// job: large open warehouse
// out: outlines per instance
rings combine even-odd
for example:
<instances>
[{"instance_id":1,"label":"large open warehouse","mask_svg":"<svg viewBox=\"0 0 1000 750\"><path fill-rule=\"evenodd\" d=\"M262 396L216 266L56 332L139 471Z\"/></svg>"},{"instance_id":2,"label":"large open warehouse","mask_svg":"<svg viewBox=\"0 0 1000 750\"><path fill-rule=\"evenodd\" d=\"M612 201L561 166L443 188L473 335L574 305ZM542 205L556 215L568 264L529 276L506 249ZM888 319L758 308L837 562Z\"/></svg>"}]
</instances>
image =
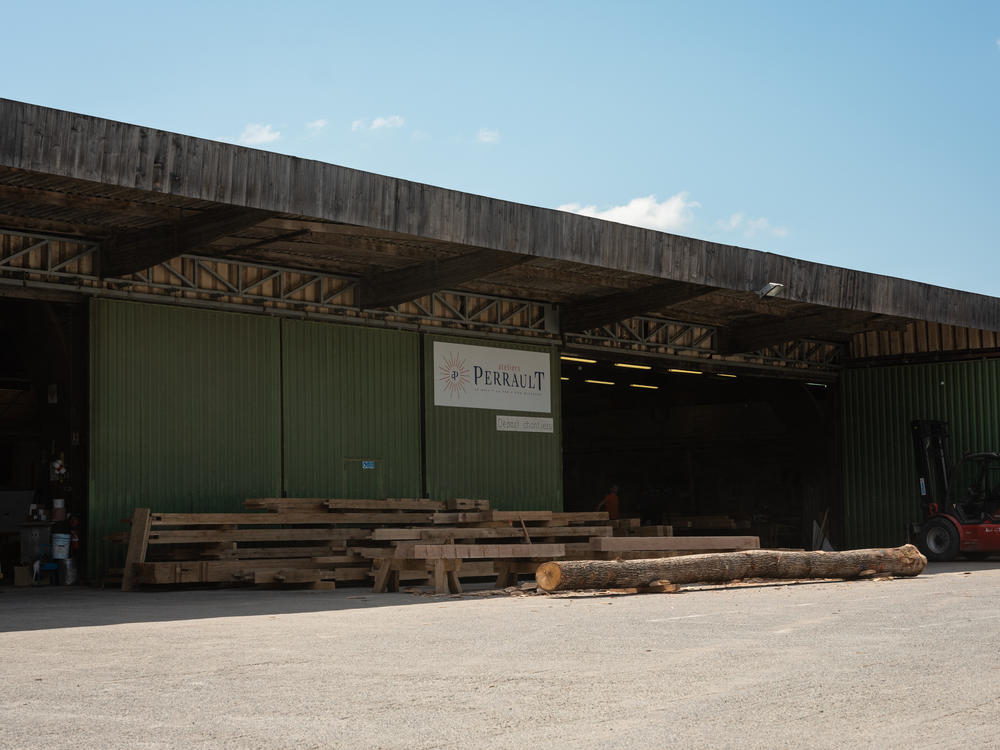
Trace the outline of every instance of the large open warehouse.
<instances>
[{"instance_id":1,"label":"large open warehouse","mask_svg":"<svg viewBox=\"0 0 1000 750\"><path fill-rule=\"evenodd\" d=\"M28 506L67 512L90 581L121 562L122 551L108 539L138 505L176 512L235 511L253 497L487 498L501 510L592 510L617 485L623 513L680 528L700 516L728 517L772 547L811 548L815 525L823 525L835 547L899 544L920 512L909 425L913 418L950 422L954 453L1000 448L1000 299L819 264L440 188L313 161L0 99L0 562L9 569Z\"/></svg>"}]
</instances>

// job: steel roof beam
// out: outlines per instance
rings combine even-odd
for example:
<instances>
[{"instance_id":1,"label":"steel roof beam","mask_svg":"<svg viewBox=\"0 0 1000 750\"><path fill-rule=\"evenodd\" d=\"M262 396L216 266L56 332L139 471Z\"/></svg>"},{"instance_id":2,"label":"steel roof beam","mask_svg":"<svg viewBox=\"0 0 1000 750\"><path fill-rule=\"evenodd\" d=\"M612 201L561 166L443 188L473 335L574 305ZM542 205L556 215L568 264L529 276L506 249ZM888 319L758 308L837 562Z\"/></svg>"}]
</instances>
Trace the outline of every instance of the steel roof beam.
<instances>
[{"instance_id":1,"label":"steel roof beam","mask_svg":"<svg viewBox=\"0 0 1000 750\"><path fill-rule=\"evenodd\" d=\"M837 334L852 333L865 329L865 323L874 316L855 311L833 310L766 322L761 324L725 328L718 331L717 350L719 354L728 355L756 352L768 347L804 339L820 339L837 338Z\"/></svg>"},{"instance_id":2,"label":"steel roof beam","mask_svg":"<svg viewBox=\"0 0 1000 750\"><path fill-rule=\"evenodd\" d=\"M157 218L171 220L177 220L193 213L195 209L184 209L168 205L117 198L113 198L15 185L0 184L0 200L33 204L51 207L77 210L84 209L117 214L124 214L138 218Z\"/></svg>"},{"instance_id":3,"label":"steel roof beam","mask_svg":"<svg viewBox=\"0 0 1000 750\"><path fill-rule=\"evenodd\" d=\"M567 305L560 310L560 327L563 332L581 332L595 329L605 325L658 310L700 297L715 291L716 287L676 282L666 282L638 289L615 293L587 301L583 301Z\"/></svg>"},{"instance_id":4,"label":"steel roof beam","mask_svg":"<svg viewBox=\"0 0 1000 750\"><path fill-rule=\"evenodd\" d=\"M246 229L268 218L271 212L234 206L224 206L207 210L195 215L167 224L118 234L101 243L99 258L99 275L103 278L122 276L146 269L182 254L193 252L228 234Z\"/></svg>"},{"instance_id":5,"label":"steel roof beam","mask_svg":"<svg viewBox=\"0 0 1000 750\"><path fill-rule=\"evenodd\" d=\"M493 250L484 249L449 258L424 262L389 271L369 275L361 279L359 287L360 293L360 308L367 309L394 306L445 289L449 289L464 283L531 260L532 256Z\"/></svg>"}]
</instances>

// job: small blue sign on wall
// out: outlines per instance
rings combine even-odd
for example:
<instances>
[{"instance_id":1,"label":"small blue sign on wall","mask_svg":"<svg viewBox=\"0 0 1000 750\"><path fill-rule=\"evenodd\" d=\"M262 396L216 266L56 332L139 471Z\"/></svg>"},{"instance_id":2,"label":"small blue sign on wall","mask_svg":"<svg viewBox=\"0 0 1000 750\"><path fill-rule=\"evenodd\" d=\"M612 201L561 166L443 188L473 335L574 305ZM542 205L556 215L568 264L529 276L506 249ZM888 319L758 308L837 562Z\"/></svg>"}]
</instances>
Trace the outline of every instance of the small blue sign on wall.
<instances>
[{"instance_id":1,"label":"small blue sign on wall","mask_svg":"<svg viewBox=\"0 0 1000 750\"><path fill-rule=\"evenodd\" d=\"M375 460L362 460L361 465L362 470L375 470Z\"/></svg>"}]
</instances>

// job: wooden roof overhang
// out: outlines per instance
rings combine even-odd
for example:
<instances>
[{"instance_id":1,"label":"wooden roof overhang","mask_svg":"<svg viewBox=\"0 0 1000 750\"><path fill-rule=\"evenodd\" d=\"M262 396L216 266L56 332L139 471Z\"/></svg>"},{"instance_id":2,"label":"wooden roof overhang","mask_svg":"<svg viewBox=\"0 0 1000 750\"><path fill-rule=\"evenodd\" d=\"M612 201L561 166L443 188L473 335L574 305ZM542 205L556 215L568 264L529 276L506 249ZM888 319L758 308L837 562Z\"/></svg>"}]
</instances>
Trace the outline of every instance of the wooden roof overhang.
<instances>
[{"instance_id":1,"label":"wooden roof overhang","mask_svg":"<svg viewBox=\"0 0 1000 750\"><path fill-rule=\"evenodd\" d=\"M844 342L867 331L898 331L917 321L989 332L1000 331L1000 299L852 270L454 191L309 160L0 99L0 230L29 231L99 243L95 271L105 279L133 273L186 253L356 276L359 308L379 308L445 289L540 301L558 306L558 331L566 335L640 315L654 315L715 327L718 355L736 354L799 339ZM784 285L777 296L762 299L758 291L770 281Z\"/></svg>"}]
</instances>

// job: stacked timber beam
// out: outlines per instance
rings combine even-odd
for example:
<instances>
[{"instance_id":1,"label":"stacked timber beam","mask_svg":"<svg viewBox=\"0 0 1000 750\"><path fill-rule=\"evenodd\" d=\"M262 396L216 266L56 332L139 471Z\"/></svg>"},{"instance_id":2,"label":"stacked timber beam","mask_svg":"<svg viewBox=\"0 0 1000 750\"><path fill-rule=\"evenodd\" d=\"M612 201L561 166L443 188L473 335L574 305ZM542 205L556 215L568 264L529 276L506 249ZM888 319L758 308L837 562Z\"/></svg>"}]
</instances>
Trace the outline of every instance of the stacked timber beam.
<instances>
[{"instance_id":1,"label":"stacked timber beam","mask_svg":"<svg viewBox=\"0 0 1000 750\"><path fill-rule=\"evenodd\" d=\"M617 560L663 558L707 552L730 552L754 549L759 549L759 537L753 536L637 537L596 538L591 540L592 559L599 560L619 559Z\"/></svg>"},{"instance_id":2,"label":"stacked timber beam","mask_svg":"<svg viewBox=\"0 0 1000 750\"><path fill-rule=\"evenodd\" d=\"M496 577L497 586L509 586L521 575L534 575L539 565L549 560L598 560L671 557L683 554L759 548L757 537L672 537L670 527L641 527L636 519L609 521L606 512L507 511L491 509L487 500L453 499L443 503L426 499L317 499L267 498L246 500L244 513L157 513L139 507L134 513L122 589L155 584L302 585L330 590L338 583L374 581L375 591L398 590L400 580L426 580L439 592L461 592L460 578Z\"/></svg>"},{"instance_id":3,"label":"stacked timber beam","mask_svg":"<svg viewBox=\"0 0 1000 750\"><path fill-rule=\"evenodd\" d=\"M589 556L591 539L611 537L613 531L606 512L501 511L488 509L488 502L477 510L435 513L433 527L375 530L372 535L372 546L350 548L354 553L372 558L376 570L374 590L378 592L398 590L400 579L408 573L423 574L426 570L438 593L461 592L460 573L478 576L496 574L498 586L507 586L520 574L533 575L538 566L547 560L584 557Z\"/></svg>"},{"instance_id":4,"label":"stacked timber beam","mask_svg":"<svg viewBox=\"0 0 1000 750\"><path fill-rule=\"evenodd\" d=\"M374 526L430 524L435 512L444 508L444 504L426 499L344 500L278 498L246 500L248 513L156 513L141 507L134 512L122 585L124 591L143 584L306 584L313 588L332 589L338 581L366 581L370 574L370 561L349 551L347 546L369 540Z\"/></svg>"}]
</instances>

